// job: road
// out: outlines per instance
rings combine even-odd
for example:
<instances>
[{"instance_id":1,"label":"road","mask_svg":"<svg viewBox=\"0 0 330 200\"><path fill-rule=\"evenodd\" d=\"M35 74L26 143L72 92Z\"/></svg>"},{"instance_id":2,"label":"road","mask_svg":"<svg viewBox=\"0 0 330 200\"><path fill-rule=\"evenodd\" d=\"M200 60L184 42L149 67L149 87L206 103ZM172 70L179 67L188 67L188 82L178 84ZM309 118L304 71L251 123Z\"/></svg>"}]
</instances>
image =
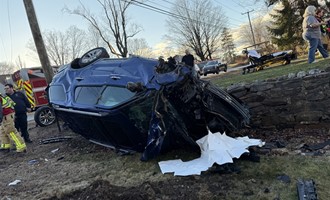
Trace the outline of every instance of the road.
<instances>
[{"instance_id":1,"label":"road","mask_svg":"<svg viewBox=\"0 0 330 200\"><path fill-rule=\"evenodd\" d=\"M29 121L33 121L34 119L34 112L29 112L31 113L27 113L27 120Z\"/></svg>"}]
</instances>

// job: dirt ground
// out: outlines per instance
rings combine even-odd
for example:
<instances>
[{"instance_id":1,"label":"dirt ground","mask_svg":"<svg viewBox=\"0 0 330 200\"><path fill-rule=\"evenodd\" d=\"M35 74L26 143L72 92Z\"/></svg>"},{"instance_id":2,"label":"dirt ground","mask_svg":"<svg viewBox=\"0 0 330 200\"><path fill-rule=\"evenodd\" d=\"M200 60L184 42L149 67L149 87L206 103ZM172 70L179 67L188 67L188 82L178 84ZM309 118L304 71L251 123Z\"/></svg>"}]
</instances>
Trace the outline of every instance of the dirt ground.
<instances>
[{"instance_id":1,"label":"dirt ground","mask_svg":"<svg viewBox=\"0 0 330 200\"><path fill-rule=\"evenodd\" d=\"M189 153L187 159L197 157L199 153L182 150L174 151L148 162L141 162L139 153L131 155L120 155L114 151L94 144L68 130L59 131L56 124L48 127L37 127L30 123L30 133L33 143L29 144L27 153L18 154L14 151L8 152L0 152L0 199L80 199L190 199L258 199L259 193L270 193L264 182L256 183L252 177L243 177L244 172L234 173L219 172L213 169L198 176L177 177L172 174L162 174L158 166L158 161L177 158ZM299 145L325 141L330 139L330 131L318 129L317 131L306 130L292 131L286 130L281 132L265 131L241 131L240 134L262 139L276 145L285 145L287 149L280 152L296 152ZM59 136L73 138L59 142L47 143L46 139ZM246 168L253 168L256 164L250 161ZM276 199L276 195L273 194L263 199ZM8 185L16 180L20 180L17 185ZM233 184L241 179L241 185ZM321 151L327 151L326 147ZM45 144L39 142L43 140Z\"/></svg>"}]
</instances>

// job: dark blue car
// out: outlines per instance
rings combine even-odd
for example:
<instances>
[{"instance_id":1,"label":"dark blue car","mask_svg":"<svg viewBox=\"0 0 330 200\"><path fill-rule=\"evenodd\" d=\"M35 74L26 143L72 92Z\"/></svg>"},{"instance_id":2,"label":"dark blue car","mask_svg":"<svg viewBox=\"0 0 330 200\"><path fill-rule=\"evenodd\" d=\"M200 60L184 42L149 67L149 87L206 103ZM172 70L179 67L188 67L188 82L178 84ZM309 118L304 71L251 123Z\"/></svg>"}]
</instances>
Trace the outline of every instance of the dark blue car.
<instances>
[{"instance_id":1,"label":"dark blue car","mask_svg":"<svg viewBox=\"0 0 330 200\"><path fill-rule=\"evenodd\" d=\"M75 132L95 143L116 149L125 152L142 152L141 160L147 160L153 158L162 152L178 147L186 146L197 147L195 141L208 133L208 129L214 132L221 131L232 131L240 128L249 123L249 116L248 109L237 99L216 87L212 83L201 80L192 75L191 69L185 66L165 62L161 64L156 60L139 57L133 57L117 59L108 58L109 56L104 48L97 48L91 50L78 59L60 69L51 83L49 89L49 99L56 115L60 118Z\"/></svg>"}]
</instances>

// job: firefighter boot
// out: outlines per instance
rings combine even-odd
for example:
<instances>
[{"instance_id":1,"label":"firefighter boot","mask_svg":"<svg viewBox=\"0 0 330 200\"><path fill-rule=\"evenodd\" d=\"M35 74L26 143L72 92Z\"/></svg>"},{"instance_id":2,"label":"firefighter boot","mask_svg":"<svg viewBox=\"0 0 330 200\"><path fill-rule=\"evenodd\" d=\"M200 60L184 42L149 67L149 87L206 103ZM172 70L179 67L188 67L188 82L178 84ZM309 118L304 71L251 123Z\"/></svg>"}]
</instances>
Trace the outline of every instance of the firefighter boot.
<instances>
[{"instance_id":1,"label":"firefighter boot","mask_svg":"<svg viewBox=\"0 0 330 200\"><path fill-rule=\"evenodd\" d=\"M7 135L1 134L0 136L1 146L0 144L0 149L1 151L5 151L5 152L9 151L11 146L10 141L10 140Z\"/></svg>"},{"instance_id":2,"label":"firefighter boot","mask_svg":"<svg viewBox=\"0 0 330 200\"><path fill-rule=\"evenodd\" d=\"M10 133L11 139L13 140L16 146L16 152L26 152L26 145L23 138L16 132L17 133L11 132Z\"/></svg>"}]
</instances>

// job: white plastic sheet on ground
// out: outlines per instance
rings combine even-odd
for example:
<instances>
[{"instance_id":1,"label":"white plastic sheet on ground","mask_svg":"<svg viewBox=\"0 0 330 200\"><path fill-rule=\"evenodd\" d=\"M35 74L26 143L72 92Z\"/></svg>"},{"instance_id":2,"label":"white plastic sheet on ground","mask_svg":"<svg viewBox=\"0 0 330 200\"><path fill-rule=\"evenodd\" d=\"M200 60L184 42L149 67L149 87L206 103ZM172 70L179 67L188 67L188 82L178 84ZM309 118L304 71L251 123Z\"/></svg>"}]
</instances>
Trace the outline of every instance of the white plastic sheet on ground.
<instances>
[{"instance_id":1,"label":"white plastic sheet on ground","mask_svg":"<svg viewBox=\"0 0 330 200\"><path fill-rule=\"evenodd\" d=\"M174 176L200 175L202 171L206 171L215 163L221 165L227 163L232 163L234 158L239 158L243 153L248 152L248 147L253 146L263 146L265 143L258 139L251 139L248 137L240 137L234 138L230 137L225 134L218 133L214 133L209 132L208 135L196 141L200 147L201 151L201 157L190 161L184 162L181 159L165 161L158 162L162 173L170 173L174 172Z\"/></svg>"}]
</instances>

